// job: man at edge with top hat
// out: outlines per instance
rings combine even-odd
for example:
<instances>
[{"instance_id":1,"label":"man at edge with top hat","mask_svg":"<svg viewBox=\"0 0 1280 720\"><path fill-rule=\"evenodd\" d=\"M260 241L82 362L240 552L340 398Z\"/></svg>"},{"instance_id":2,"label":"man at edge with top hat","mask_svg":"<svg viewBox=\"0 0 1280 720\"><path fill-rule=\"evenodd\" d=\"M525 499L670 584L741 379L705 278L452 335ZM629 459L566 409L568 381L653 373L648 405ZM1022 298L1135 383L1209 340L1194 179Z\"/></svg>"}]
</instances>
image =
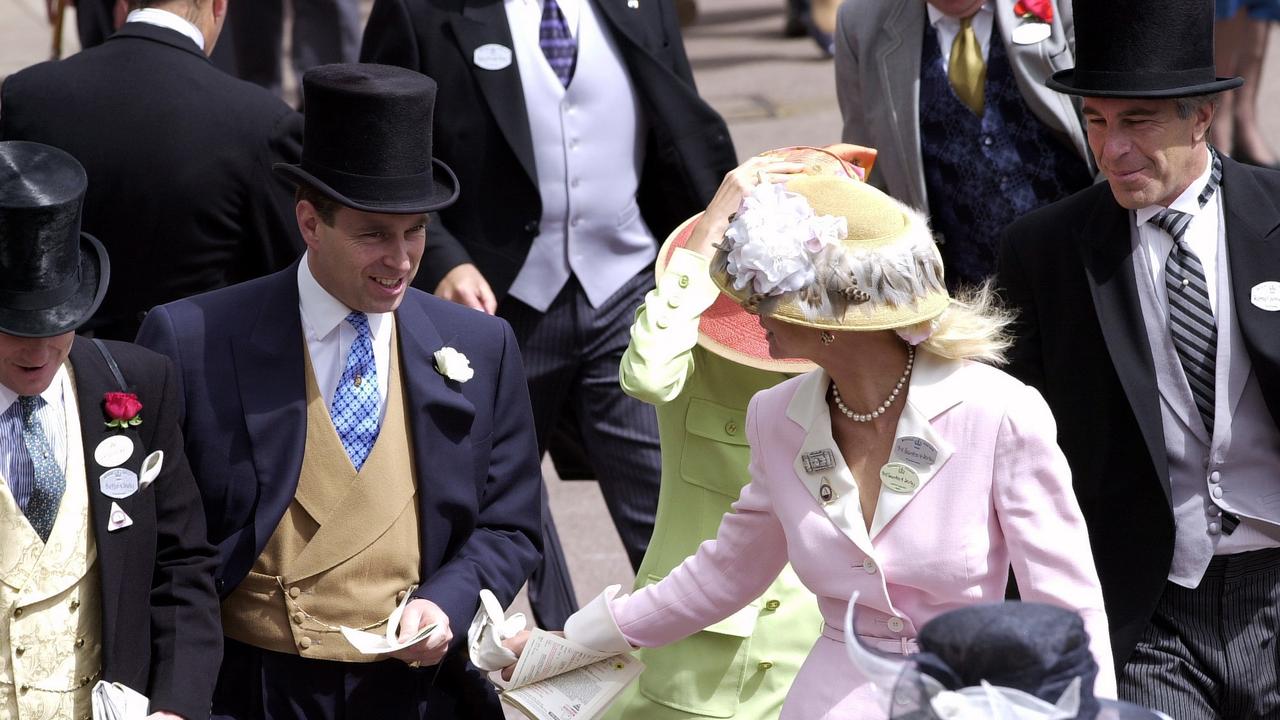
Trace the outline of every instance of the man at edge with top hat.
<instances>
[{"instance_id":1,"label":"man at edge with top hat","mask_svg":"<svg viewBox=\"0 0 1280 720\"><path fill-rule=\"evenodd\" d=\"M181 403L173 367L166 358L131 344L90 340L73 334L102 303L111 269L105 249L95 238L80 232L80 213L87 185L86 171L70 154L44 144L0 141L0 649L0 718L7 720L55 720L90 717L95 686L104 680L150 697L151 719L206 718L222 646L213 581L214 554L206 539L199 495L184 454L178 420Z\"/></svg>"},{"instance_id":2,"label":"man at edge with top hat","mask_svg":"<svg viewBox=\"0 0 1280 720\"><path fill-rule=\"evenodd\" d=\"M1213 4L1207 0L1113 2L1076 0L1077 66L1054 74L1048 86L1081 98L1090 146L1107 181L1026 216L1008 228L1003 241L998 281L1021 318L1010 371L1042 391L1054 413L1089 530L1106 603L1122 698L1183 718L1272 718L1280 712L1275 635L1280 619L1280 427L1280 172L1242 165L1215 151L1206 141L1221 92L1241 85L1240 78L1217 78L1213 66Z\"/></svg>"},{"instance_id":3,"label":"man at edge with top hat","mask_svg":"<svg viewBox=\"0 0 1280 720\"><path fill-rule=\"evenodd\" d=\"M186 399L185 433L196 478L208 509L210 539L218 546L217 582L227 649L214 696L213 717L234 719L417 718L498 718L503 716L491 684L467 660L465 633L485 588L507 605L525 581L540 556L540 467L524 375L513 333L504 321L410 288L428 237L428 213L452 204L460 190L452 170L432 157L431 122L437 85L417 72L380 65L325 65L309 71L302 80L308 116L301 164L276 167L298 185L296 218L308 250L296 265L271 276L159 307L144 321L139 340L174 358ZM347 640L343 627L408 641L434 625L424 639L389 653L364 654ZM398 627L388 628L389 614L403 605Z\"/></svg>"}]
</instances>

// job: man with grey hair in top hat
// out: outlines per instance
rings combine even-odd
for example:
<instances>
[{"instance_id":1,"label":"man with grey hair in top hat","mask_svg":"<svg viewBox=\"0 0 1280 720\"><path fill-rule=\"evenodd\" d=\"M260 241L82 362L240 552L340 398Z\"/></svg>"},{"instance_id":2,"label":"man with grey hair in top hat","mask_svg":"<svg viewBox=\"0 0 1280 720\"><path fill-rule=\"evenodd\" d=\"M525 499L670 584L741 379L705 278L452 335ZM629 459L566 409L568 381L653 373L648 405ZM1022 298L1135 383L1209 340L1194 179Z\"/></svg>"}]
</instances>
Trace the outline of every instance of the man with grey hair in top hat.
<instances>
[{"instance_id":1,"label":"man with grey hair in top hat","mask_svg":"<svg viewBox=\"0 0 1280 720\"><path fill-rule=\"evenodd\" d=\"M1020 319L1010 370L1040 390L1053 409L1090 534L1110 622L1122 697L1181 718L1272 718L1280 716L1280 684L1275 639L1280 620L1280 308L1280 172L1241 165L1215 151L1206 140L1220 93L1242 84L1239 78L1216 78L1213 61L1213 4L1207 0L1076 0L1077 66L1054 74L1049 87L1080 97L1091 148L1107 181L1024 217L1007 229L998 278Z\"/></svg>"},{"instance_id":2,"label":"man with grey hair in top hat","mask_svg":"<svg viewBox=\"0 0 1280 720\"><path fill-rule=\"evenodd\" d=\"M213 717L233 719L420 718L502 718L492 684L467 660L466 635L484 588L508 605L539 559L541 474L525 378L514 337L507 322L410 288L430 233L427 214L453 204L460 187L451 169L432 156L431 119L437 94L434 80L401 67L338 64L311 69L302 80L308 114L301 164L275 168L298 186L295 217L308 250L298 263L274 275L155 308L143 323L138 340L174 358L185 397L187 450L207 508L210 539L218 548L217 584L227 649L214 698ZM348 632L357 629L397 641L372 650Z\"/></svg>"},{"instance_id":3,"label":"man with grey hair in top hat","mask_svg":"<svg viewBox=\"0 0 1280 720\"><path fill-rule=\"evenodd\" d=\"M214 552L207 542L200 498L185 457L178 419L181 401L172 364L162 356L130 344L89 340L74 334L102 302L111 270L106 251L96 239L80 231L80 211L87 185L86 172L71 155L45 144L0 141L0 649L0 719L55 720L90 717L98 683L119 684L150 697L151 719L206 718L221 652L217 597L213 585Z\"/></svg>"}]
</instances>

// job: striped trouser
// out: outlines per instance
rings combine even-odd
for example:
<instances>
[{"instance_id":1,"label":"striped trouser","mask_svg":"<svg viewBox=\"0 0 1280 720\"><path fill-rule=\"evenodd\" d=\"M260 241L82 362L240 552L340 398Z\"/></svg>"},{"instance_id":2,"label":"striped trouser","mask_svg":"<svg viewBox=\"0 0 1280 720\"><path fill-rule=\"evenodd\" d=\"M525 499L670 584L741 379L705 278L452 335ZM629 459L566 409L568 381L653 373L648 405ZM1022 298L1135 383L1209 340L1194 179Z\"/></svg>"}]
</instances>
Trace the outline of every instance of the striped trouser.
<instances>
[{"instance_id":1,"label":"striped trouser","mask_svg":"<svg viewBox=\"0 0 1280 720\"><path fill-rule=\"evenodd\" d=\"M1141 639L1119 677L1121 698L1165 713L1178 720L1243 720L1280 718L1280 687L1277 669L1280 664L1277 634L1280 629L1280 548L1214 557L1198 588L1188 589L1169 582Z\"/></svg>"}]
</instances>

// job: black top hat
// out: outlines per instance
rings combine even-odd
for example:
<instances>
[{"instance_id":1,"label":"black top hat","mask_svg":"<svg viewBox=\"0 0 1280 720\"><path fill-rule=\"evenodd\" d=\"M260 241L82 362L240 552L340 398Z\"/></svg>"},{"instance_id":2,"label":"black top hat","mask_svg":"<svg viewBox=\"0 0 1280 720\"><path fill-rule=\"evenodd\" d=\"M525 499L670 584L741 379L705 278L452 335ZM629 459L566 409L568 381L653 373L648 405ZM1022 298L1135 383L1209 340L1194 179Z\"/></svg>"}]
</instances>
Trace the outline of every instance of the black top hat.
<instances>
[{"instance_id":1,"label":"black top hat","mask_svg":"<svg viewBox=\"0 0 1280 720\"><path fill-rule=\"evenodd\" d=\"M460 189L454 171L432 156L433 109L438 86L430 77L403 68L373 64L332 64L312 68L302 77L306 112L302 158L300 165L278 164L273 168L295 182L307 184L343 205L367 212L407 214L438 210L453 204Z\"/></svg>"},{"instance_id":2,"label":"black top hat","mask_svg":"<svg viewBox=\"0 0 1280 720\"><path fill-rule=\"evenodd\" d=\"M1076 67L1056 72L1046 83L1049 88L1065 93L1089 97L1156 98L1188 97L1213 93L1240 87L1242 78L1217 78L1214 67L1214 37L1215 6L1213 0L1073 0L1076 43Z\"/></svg>"},{"instance_id":3,"label":"black top hat","mask_svg":"<svg viewBox=\"0 0 1280 720\"><path fill-rule=\"evenodd\" d=\"M74 330L89 319L104 298L109 278L109 262L105 249L96 239L80 231L80 213L87 186L86 171L73 157L60 149L33 142L0 141L0 333L28 337L49 337Z\"/></svg>"}]
</instances>

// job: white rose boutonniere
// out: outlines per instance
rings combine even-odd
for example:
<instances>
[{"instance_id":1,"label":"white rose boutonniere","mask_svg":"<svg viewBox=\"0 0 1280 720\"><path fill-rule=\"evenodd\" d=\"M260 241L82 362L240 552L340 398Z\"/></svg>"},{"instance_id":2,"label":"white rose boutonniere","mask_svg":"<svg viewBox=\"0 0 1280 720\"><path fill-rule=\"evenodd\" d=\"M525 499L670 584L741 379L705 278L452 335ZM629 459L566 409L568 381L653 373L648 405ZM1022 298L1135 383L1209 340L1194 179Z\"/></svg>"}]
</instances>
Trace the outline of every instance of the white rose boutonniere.
<instances>
[{"instance_id":1,"label":"white rose boutonniere","mask_svg":"<svg viewBox=\"0 0 1280 720\"><path fill-rule=\"evenodd\" d=\"M433 353L437 371L448 379L461 383L465 383L473 377L474 371L470 366L468 358L464 354L448 345Z\"/></svg>"}]
</instances>

